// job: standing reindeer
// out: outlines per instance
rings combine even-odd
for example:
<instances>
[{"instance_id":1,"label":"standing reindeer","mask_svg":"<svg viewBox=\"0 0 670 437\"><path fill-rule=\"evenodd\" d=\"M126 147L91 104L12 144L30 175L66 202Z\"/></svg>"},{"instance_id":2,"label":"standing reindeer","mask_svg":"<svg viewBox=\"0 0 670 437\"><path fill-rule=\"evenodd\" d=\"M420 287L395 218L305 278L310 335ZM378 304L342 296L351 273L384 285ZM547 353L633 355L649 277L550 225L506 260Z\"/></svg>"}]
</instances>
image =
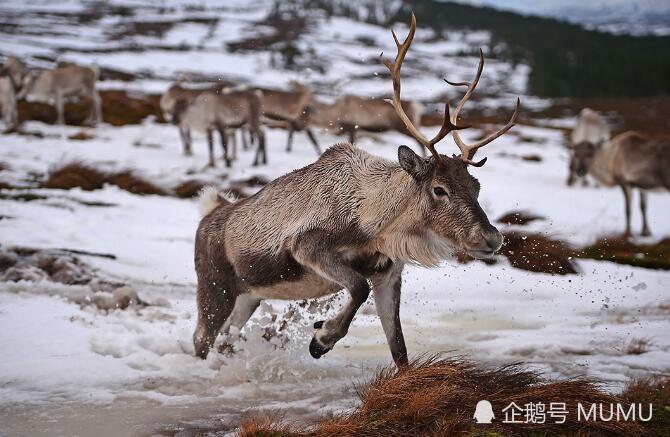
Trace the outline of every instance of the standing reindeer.
<instances>
[{"instance_id":1,"label":"standing reindeer","mask_svg":"<svg viewBox=\"0 0 670 437\"><path fill-rule=\"evenodd\" d=\"M2 112L2 117L6 130L11 130L18 125L18 119L17 102L15 89L10 76L0 71L0 109Z\"/></svg>"},{"instance_id":2,"label":"standing reindeer","mask_svg":"<svg viewBox=\"0 0 670 437\"><path fill-rule=\"evenodd\" d=\"M598 182L606 186L620 186L623 192L625 203L626 227L625 236L631 236L630 216L631 210L631 190L638 187L640 195L640 208L642 215L642 230L641 235L646 236L650 235L647 219L647 190L658 189L670 190L670 142L654 140L638 132L630 131L621 134L602 144L596 145L589 143L582 143L577 145L574 150L574 159L578 162L577 171L578 176L585 176L588 171Z\"/></svg>"},{"instance_id":3,"label":"standing reindeer","mask_svg":"<svg viewBox=\"0 0 670 437\"><path fill-rule=\"evenodd\" d=\"M395 110L384 99L376 98L364 98L348 95L340 98L330 105L319 105L315 118L322 127L333 128L339 133L348 134L350 144L355 142L358 131L376 132L397 131L409 136L413 136L405 124L398 116ZM401 106L414 126L420 126L421 116L423 112L423 107L420 103L403 101Z\"/></svg>"},{"instance_id":4,"label":"standing reindeer","mask_svg":"<svg viewBox=\"0 0 670 437\"><path fill-rule=\"evenodd\" d=\"M384 61L393 77L393 107L413 137L431 152L432 158L422 158L405 146L398 147L398 162L376 157L350 144L338 144L328 149L316 162L274 180L253 196L236 202L221 197L212 188L201 195L202 218L196 234L195 263L198 280L198 319L194 337L195 355L205 359L219 332L227 333L232 325L241 329L263 299L301 299L325 296L344 288L349 292L349 299L334 318L314 324L316 331L308 349L316 359L329 351L346 334L357 311L373 290L376 307L395 362L399 367L408 363L407 353L399 318L401 275L405 263L434 267L457 250L463 250L477 258L490 258L501 247L503 240L478 203L479 182L468 173L468 166L482 166L486 160L472 162L471 153L494 140L512 127L519 110L519 101L509 122L498 132L472 145L465 144L458 135L456 123L459 113L476 86L483 67L483 55L475 79L467 85L467 92L450 118L448 101L443 123L437 135L428 141L412 123L400 102L400 68L415 34L416 21L413 14L408 38L401 44L396 38L398 52L394 63ZM451 132L462 154L452 157L438 154L434 146Z\"/></svg>"},{"instance_id":5,"label":"standing reindeer","mask_svg":"<svg viewBox=\"0 0 670 437\"><path fill-rule=\"evenodd\" d=\"M21 85L28 71L24 63L15 57L8 57L4 65L0 69L0 106L4 123L7 130L11 130L17 127L19 121L18 117L17 98L17 94L20 90Z\"/></svg>"},{"instance_id":6,"label":"standing reindeer","mask_svg":"<svg viewBox=\"0 0 670 437\"><path fill-rule=\"evenodd\" d=\"M577 124L571 135L571 149L573 150L579 146L583 151L587 145L599 146L610 139L610 129L606 119L596 112L588 108L585 108L581 110L577 120ZM566 183L569 187L574 183L578 173L586 173L584 168L578 169L584 160L577 159L575 154L572 154L569 166L569 175ZM582 177L582 185L587 185L586 177Z\"/></svg>"},{"instance_id":7,"label":"standing reindeer","mask_svg":"<svg viewBox=\"0 0 670 437\"><path fill-rule=\"evenodd\" d=\"M228 136L227 131L246 126L258 142L254 164L267 163L264 133L261 126L261 118L263 103L263 95L259 90L236 90L218 93L209 91L200 93L193 101L186 98L177 100L173 109L173 123L178 125L181 132L188 132L188 135L181 135L185 151L191 152L191 130L202 132L207 134L209 150L209 166L215 166L213 146L213 132L218 130L221 140L225 164L230 168L231 162L228 151Z\"/></svg>"},{"instance_id":8,"label":"standing reindeer","mask_svg":"<svg viewBox=\"0 0 670 437\"><path fill-rule=\"evenodd\" d=\"M310 88L294 82L292 91L287 91L263 88L258 88L263 92L264 100L263 115L269 119L280 122L285 124L288 129L288 134L286 151L291 152L293 135L295 131L305 131L319 156L322 152L313 132L310 127L312 110L314 99L313 91Z\"/></svg>"},{"instance_id":9,"label":"standing reindeer","mask_svg":"<svg viewBox=\"0 0 670 437\"><path fill-rule=\"evenodd\" d=\"M53 70L46 70L36 73L25 73L18 97L20 99L27 97L37 100L55 104L57 112L57 124L65 124L64 107L66 100L73 98L83 98L92 101L92 113L88 121L93 124L100 122L102 117L100 97L96 89L96 83L98 76L97 69L80 66L70 63L62 63Z\"/></svg>"}]
</instances>

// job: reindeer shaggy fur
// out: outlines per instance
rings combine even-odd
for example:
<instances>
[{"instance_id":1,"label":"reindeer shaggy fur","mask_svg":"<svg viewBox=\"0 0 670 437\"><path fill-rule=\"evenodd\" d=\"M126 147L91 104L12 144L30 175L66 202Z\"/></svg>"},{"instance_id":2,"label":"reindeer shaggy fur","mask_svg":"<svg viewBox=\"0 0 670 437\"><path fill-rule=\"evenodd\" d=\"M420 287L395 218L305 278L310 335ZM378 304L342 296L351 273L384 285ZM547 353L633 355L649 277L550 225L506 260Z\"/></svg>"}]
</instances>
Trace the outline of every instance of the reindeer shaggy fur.
<instances>
[{"instance_id":1,"label":"reindeer shaggy fur","mask_svg":"<svg viewBox=\"0 0 670 437\"><path fill-rule=\"evenodd\" d=\"M478 203L479 184L467 171L466 164L458 158L442 156L445 166L436 166L433 158L421 158L404 145L399 148L399 164L370 154L349 144L340 144L329 149L314 163L277 179L253 196L233 203L208 190L201 196L204 215L196 234L195 263L198 276L198 323L194 338L196 355L205 358L218 333L232 325L241 328L262 299L295 299L314 298L334 293L343 288L348 290L351 298L334 318L314 325L317 329L309 350L316 359L327 352L345 335L354 316L371 291L368 280L372 283L377 307L394 359L399 365L407 362L407 354L399 319L401 273L405 264L410 263L432 267L460 248L477 257L489 257L502 245L502 236L490 223Z\"/></svg>"}]
</instances>

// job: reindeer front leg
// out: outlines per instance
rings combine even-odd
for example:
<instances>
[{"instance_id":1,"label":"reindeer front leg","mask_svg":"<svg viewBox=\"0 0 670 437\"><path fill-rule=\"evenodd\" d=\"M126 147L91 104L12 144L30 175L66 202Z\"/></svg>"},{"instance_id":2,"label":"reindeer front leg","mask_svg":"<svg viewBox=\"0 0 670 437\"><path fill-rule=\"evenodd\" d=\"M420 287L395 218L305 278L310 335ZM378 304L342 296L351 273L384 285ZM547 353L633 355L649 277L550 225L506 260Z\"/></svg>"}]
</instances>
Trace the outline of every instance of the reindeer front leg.
<instances>
[{"instance_id":1,"label":"reindeer front leg","mask_svg":"<svg viewBox=\"0 0 670 437\"><path fill-rule=\"evenodd\" d=\"M399 308L400 310L401 280L401 276L404 265L400 263L393 263L388 268L381 272L376 273L371 279L373 286L373 292L376 308L394 361L398 367L400 367L408 364L407 351L401 326Z\"/></svg>"},{"instance_id":2,"label":"reindeer front leg","mask_svg":"<svg viewBox=\"0 0 670 437\"><path fill-rule=\"evenodd\" d=\"M347 289L351 296L335 317L324 322L315 323L316 332L309 346L310 354L317 359L332 349L337 341L344 337L357 311L366 300L370 292L370 288L366 278L357 272L334 250L327 233L320 231L312 231L295 238L292 251L295 259L300 263L322 277L338 284Z\"/></svg>"}]
</instances>

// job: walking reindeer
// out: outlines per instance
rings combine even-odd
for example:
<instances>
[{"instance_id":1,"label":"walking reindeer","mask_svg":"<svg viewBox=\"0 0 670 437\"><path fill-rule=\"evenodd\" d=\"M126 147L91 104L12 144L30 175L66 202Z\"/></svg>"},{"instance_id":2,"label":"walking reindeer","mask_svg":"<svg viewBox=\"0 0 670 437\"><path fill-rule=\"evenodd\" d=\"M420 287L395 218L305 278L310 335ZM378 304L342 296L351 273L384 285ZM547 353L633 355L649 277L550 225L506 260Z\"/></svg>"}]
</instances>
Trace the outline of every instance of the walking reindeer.
<instances>
[{"instance_id":1,"label":"walking reindeer","mask_svg":"<svg viewBox=\"0 0 670 437\"><path fill-rule=\"evenodd\" d=\"M626 226L624 236L629 237L631 233L631 204L632 190L637 187L640 197L640 209L642 217L642 225L641 236L647 236L651 234L647 219L647 190L670 190L670 141L653 139L634 131L627 131L601 144L582 143L575 146L573 159L577 162L577 175L583 177L588 173L592 175L596 181L605 186L619 186L622 190L624 197Z\"/></svg>"},{"instance_id":2,"label":"walking reindeer","mask_svg":"<svg viewBox=\"0 0 670 437\"><path fill-rule=\"evenodd\" d=\"M477 85L484 63L483 54L474 81L452 84L468 88L451 117L447 101L442 127L434 138L428 139L414 126L403 109L400 98L400 68L415 35L416 21L413 14L406 41L400 43L394 33L398 51L394 62L383 61L391 72L394 90L392 104L409 131L432 155L424 159L405 146L398 147L398 162L380 158L346 143L330 147L316 162L274 180L253 196L236 202L219 196L214 190L206 190L201 197L203 217L197 230L195 246L195 263L198 280L198 320L193 340L196 355L205 359L219 332L227 333L231 326L242 328L263 299L294 299L317 298L346 289L350 298L333 318L315 323L316 330L308 349L316 359L332 349L346 334L358 309L373 290L376 307L395 362L399 367L409 362L399 316L402 270L407 263L433 267L459 249L477 258L489 258L502 246L502 235L490 222L478 202L479 182L468 173L468 166L480 167L487 159L476 162L471 159L472 153L505 133L513 126L519 110L519 100L510 121L497 132L474 144L468 145L459 136L458 116ZM440 155L434 147L450 133L461 151L460 156Z\"/></svg>"}]
</instances>

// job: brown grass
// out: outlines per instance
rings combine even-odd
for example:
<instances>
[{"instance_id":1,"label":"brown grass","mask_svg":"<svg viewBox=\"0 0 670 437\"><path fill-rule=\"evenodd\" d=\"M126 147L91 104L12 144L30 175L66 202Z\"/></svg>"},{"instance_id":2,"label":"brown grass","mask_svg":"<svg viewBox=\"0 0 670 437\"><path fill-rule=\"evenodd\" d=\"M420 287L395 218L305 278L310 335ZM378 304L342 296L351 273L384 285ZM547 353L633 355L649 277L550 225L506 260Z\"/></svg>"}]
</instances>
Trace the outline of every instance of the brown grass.
<instances>
[{"instance_id":1,"label":"brown grass","mask_svg":"<svg viewBox=\"0 0 670 437\"><path fill-rule=\"evenodd\" d=\"M573 261L574 251L564 242L547 237L540 234L515 232L503 232L504 242L499 254L506 257L513 267L528 271L561 275L578 273L577 264ZM512 212L501 217L499 221L525 223L526 216L519 212ZM459 253L457 257L458 261L464 263L470 262L475 259L464 253ZM494 264L496 260L486 260L486 264Z\"/></svg>"},{"instance_id":2,"label":"brown grass","mask_svg":"<svg viewBox=\"0 0 670 437\"><path fill-rule=\"evenodd\" d=\"M661 436L666 436L670 435L670 377L666 376L664 377L658 377L639 379L631 381L622 393L622 397L628 402L635 403L641 403L644 405L651 403L653 407L653 419L647 425L651 432Z\"/></svg>"},{"instance_id":3,"label":"brown grass","mask_svg":"<svg viewBox=\"0 0 670 437\"><path fill-rule=\"evenodd\" d=\"M143 179L130 170L125 170L117 172L104 172L92 166L79 161L74 161L53 169L49 173L46 180L41 184L41 188L62 189L68 190L74 188L80 188L87 191L101 189L106 184L116 185L120 188L135 194L158 195L167 195L166 191L150 182Z\"/></svg>"},{"instance_id":4,"label":"brown grass","mask_svg":"<svg viewBox=\"0 0 670 437\"><path fill-rule=\"evenodd\" d=\"M649 351L649 346L650 348L651 343L648 339L644 338L632 338L626 346L624 352L628 355L640 355L645 353Z\"/></svg>"},{"instance_id":5,"label":"brown grass","mask_svg":"<svg viewBox=\"0 0 670 437\"><path fill-rule=\"evenodd\" d=\"M535 373L524 369L519 365L488 369L462 359L430 357L417 360L402 370L390 367L380 370L371 382L358 389L361 405L351 411L332 418L325 418L310 427L290 426L271 418L262 419L256 418L245 421L240 430L241 436L386 436L431 435L447 436L460 434L467 435L497 435L512 436L543 435L599 436L603 435L634 436L651 435L646 429L634 422L577 421L577 404L581 403L587 410L592 403L626 403L625 399L602 392L597 384L583 378L552 382L544 380ZM528 403L543 403L547 406L553 402L566 403L568 413L565 424L557 424L548 416L545 424L521 423L503 423L504 414L501 410L512 402L522 407ZM472 418L477 402L485 399L492 403L496 417L491 425L476 425Z\"/></svg>"},{"instance_id":6,"label":"brown grass","mask_svg":"<svg viewBox=\"0 0 670 437\"><path fill-rule=\"evenodd\" d=\"M505 241L500 252L507 257L513 266L524 270L554 274L569 274L578 272L576 264L572 259L574 252L566 243L543 236L539 234L523 234L515 232L504 232Z\"/></svg>"},{"instance_id":7,"label":"brown grass","mask_svg":"<svg viewBox=\"0 0 670 437\"><path fill-rule=\"evenodd\" d=\"M208 184L198 180L193 179L191 180L187 180L179 184L174 190L175 195L180 198L193 198L198 196L203 187L204 187Z\"/></svg>"},{"instance_id":8,"label":"brown grass","mask_svg":"<svg viewBox=\"0 0 670 437\"><path fill-rule=\"evenodd\" d=\"M670 238L666 238L658 242L651 244L638 244L625 238L617 237L605 237L600 239L595 243L580 250L576 255L582 258L588 258L597 260L601 260L647 268L665 270L670 270Z\"/></svg>"},{"instance_id":9,"label":"brown grass","mask_svg":"<svg viewBox=\"0 0 670 437\"><path fill-rule=\"evenodd\" d=\"M544 220L544 217L523 211L512 211L503 215L497 219L497 222L509 225L524 225L533 221L540 220Z\"/></svg>"}]
</instances>

